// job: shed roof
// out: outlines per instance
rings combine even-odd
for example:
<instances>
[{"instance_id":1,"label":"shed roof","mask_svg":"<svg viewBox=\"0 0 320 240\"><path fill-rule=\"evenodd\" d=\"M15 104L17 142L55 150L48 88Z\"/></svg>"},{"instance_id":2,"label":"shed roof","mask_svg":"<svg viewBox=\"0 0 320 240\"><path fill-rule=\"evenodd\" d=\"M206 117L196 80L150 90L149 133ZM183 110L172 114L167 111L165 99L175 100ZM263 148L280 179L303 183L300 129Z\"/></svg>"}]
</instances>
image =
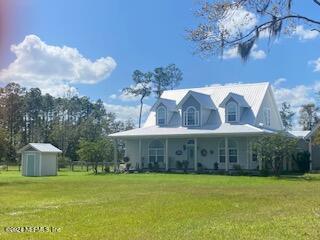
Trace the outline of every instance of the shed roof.
<instances>
[{"instance_id":1,"label":"shed roof","mask_svg":"<svg viewBox=\"0 0 320 240\"><path fill-rule=\"evenodd\" d=\"M51 153L61 153L62 151L56 147L49 143L29 143L18 151L19 153L23 152L30 147L31 147L36 150L40 152Z\"/></svg>"}]
</instances>

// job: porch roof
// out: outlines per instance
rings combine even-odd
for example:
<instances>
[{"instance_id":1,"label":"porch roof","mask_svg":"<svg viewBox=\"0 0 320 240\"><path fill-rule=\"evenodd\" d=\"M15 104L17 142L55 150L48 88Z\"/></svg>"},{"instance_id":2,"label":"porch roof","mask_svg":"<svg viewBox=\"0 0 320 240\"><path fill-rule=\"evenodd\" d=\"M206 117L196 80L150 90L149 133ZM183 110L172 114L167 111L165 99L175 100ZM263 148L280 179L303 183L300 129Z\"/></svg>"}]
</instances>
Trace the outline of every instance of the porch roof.
<instances>
[{"instance_id":1,"label":"porch roof","mask_svg":"<svg viewBox=\"0 0 320 240\"><path fill-rule=\"evenodd\" d=\"M175 127L164 127L154 126L138 128L126 131L110 134L109 136L113 138L121 138L144 137L151 137L158 136L156 137L164 136L168 137L197 136L204 136L235 135L246 135L268 133L273 133L275 132L267 129L258 128L248 124L240 124L242 125L236 124L224 123L217 126L212 125L207 127L197 128Z\"/></svg>"}]
</instances>

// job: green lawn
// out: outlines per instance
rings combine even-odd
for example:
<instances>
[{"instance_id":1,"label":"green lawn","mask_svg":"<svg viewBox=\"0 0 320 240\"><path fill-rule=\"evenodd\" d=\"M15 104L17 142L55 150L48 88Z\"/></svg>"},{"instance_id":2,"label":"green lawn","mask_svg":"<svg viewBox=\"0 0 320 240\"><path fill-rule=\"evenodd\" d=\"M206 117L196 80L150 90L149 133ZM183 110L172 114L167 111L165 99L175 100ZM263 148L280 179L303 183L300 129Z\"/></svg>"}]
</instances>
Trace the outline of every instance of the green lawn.
<instances>
[{"instance_id":1,"label":"green lawn","mask_svg":"<svg viewBox=\"0 0 320 240\"><path fill-rule=\"evenodd\" d=\"M0 172L0 239L137 239L141 240L158 239L320 239L320 175L310 175L300 178L246 177L181 174L142 174L102 175L95 176L85 172L62 172L56 177L21 177L17 171ZM5 233L3 228L10 226L46 226L61 227L61 233Z\"/></svg>"}]
</instances>

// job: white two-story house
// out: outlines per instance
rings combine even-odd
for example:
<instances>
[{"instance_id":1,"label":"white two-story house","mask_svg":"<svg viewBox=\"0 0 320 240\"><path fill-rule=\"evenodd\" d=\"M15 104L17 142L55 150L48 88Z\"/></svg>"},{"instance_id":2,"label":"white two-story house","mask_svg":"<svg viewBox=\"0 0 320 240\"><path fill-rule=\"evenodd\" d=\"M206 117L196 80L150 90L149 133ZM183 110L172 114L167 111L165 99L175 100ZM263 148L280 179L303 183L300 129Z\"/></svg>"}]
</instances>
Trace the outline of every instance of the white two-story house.
<instances>
[{"instance_id":1,"label":"white two-story house","mask_svg":"<svg viewBox=\"0 0 320 240\"><path fill-rule=\"evenodd\" d=\"M120 139L125 142L125 155L129 158L132 168L147 169L155 164L162 170L175 170L185 162L189 171L196 171L200 168L210 170L214 169L227 170L240 167L243 169L254 170L262 168L261 163L252 150L252 144L256 137L264 134L268 134L283 130L281 118L276 104L271 85L267 83L258 83L254 84L238 84L188 89L171 90L165 91L152 107L143 127L110 135L115 140Z\"/></svg>"}]
</instances>

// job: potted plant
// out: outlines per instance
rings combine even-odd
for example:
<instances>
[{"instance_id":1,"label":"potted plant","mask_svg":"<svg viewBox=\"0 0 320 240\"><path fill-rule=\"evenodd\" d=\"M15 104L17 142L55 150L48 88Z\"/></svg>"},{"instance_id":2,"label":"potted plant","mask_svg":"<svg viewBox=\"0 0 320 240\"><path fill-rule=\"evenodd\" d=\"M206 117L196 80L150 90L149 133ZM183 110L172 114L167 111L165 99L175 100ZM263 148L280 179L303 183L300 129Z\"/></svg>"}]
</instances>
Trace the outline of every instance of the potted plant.
<instances>
[{"instance_id":1,"label":"potted plant","mask_svg":"<svg viewBox=\"0 0 320 240\"><path fill-rule=\"evenodd\" d=\"M124 162L126 163L130 161L130 158L127 156L126 155L123 159Z\"/></svg>"},{"instance_id":2,"label":"potted plant","mask_svg":"<svg viewBox=\"0 0 320 240\"><path fill-rule=\"evenodd\" d=\"M189 163L189 161L185 160L182 162L182 165L184 172L187 172Z\"/></svg>"},{"instance_id":3,"label":"potted plant","mask_svg":"<svg viewBox=\"0 0 320 240\"><path fill-rule=\"evenodd\" d=\"M176 161L176 168L179 170L181 170L183 166L182 167L182 162L180 161Z\"/></svg>"},{"instance_id":4,"label":"potted plant","mask_svg":"<svg viewBox=\"0 0 320 240\"><path fill-rule=\"evenodd\" d=\"M219 164L220 163L216 162L214 164L214 170L219 170Z\"/></svg>"}]
</instances>

